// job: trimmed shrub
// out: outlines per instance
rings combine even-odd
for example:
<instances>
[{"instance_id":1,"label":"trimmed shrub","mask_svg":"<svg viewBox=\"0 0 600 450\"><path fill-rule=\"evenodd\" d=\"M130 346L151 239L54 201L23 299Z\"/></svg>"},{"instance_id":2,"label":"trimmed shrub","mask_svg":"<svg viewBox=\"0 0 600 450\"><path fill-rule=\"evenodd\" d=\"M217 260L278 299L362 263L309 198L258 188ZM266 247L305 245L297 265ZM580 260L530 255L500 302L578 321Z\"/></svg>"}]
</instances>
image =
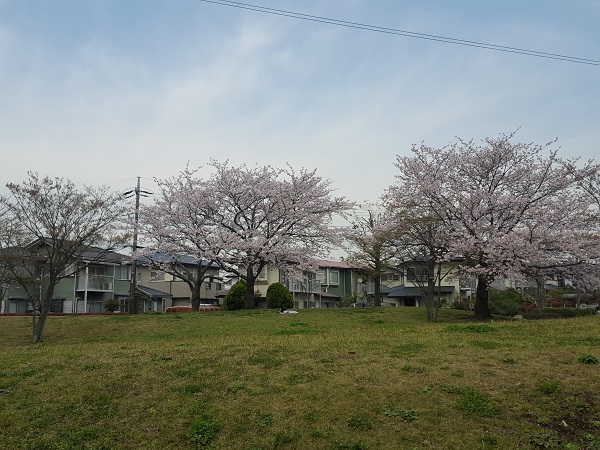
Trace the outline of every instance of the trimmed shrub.
<instances>
[{"instance_id":1,"label":"trimmed shrub","mask_svg":"<svg viewBox=\"0 0 600 450\"><path fill-rule=\"evenodd\" d=\"M108 312L112 312L116 311L120 309L120 301L114 298L112 298L107 300L104 303L104 307Z\"/></svg>"},{"instance_id":2,"label":"trimmed shrub","mask_svg":"<svg viewBox=\"0 0 600 450\"><path fill-rule=\"evenodd\" d=\"M293 297L288 288L281 283L277 282L270 285L267 290L266 296L267 304L268 308L276 308L278 309L282 307L286 308L290 308L294 306Z\"/></svg>"},{"instance_id":3,"label":"trimmed shrub","mask_svg":"<svg viewBox=\"0 0 600 450\"><path fill-rule=\"evenodd\" d=\"M494 292L490 292L489 297L489 307L491 314L503 316L513 316L519 314L523 301L522 295L514 289L506 289L508 290Z\"/></svg>"},{"instance_id":4,"label":"trimmed shrub","mask_svg":"<svg viewBox=\"0 0 600 450\"><path fill-rule=\"evenodd\" d=\"M225 297L223 303L223 310L237 310L244 309L245 305L246 285L245 280L241 280L233 285Z\"/></svg>"}]
</instances>

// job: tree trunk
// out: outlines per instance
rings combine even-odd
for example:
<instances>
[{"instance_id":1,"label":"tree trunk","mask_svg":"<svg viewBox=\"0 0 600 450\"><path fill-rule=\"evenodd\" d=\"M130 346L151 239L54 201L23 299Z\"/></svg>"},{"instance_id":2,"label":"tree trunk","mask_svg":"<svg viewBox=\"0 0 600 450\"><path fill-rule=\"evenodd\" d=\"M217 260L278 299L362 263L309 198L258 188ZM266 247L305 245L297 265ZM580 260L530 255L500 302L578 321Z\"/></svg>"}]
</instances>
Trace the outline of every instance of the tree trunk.
<instances>
[{"instance_id":1,"label":"tree trunk","mask_svg":"<svg viewBox=\"0 0 600 450\"><path fill-rule=\"evenodd\" d=\"M202 282L204 278L204 274L206 270L202 271L201 268L201 261L199 261L195 269L193 282L190 287L192 287L192 311L199 311L199 306L201 302L200 295L201 288Z\"/></svg>"},{"instance_id":2,"label":"tree trunk","mask_svg":"<svg viewBox=\"0 0 600 450\"><path fill-rule=\"evenodd\" d=\"M379 275L374 277L373 276L374 284L374 306L380 306L382 305L381 292L381 276Z\"/></svg>"},{"instance_id":3,"label":"tree trunk","mask_svg":"<svg viewBox=\"0 0 600 450\"><path fill-rule=\"evenodd\" d=\"M196 281L194 284L192 294L192 311L199 311L199 307L201 302L200 295L202 281L202 277L197 277Z\"/></svg>"},{"instance_id":4,"label":"tree trunk","mask_svg":"<svg viewBox=\"0 0 600 450\"><path fill-rule=\"evenodd\" d=\"M434 257L431 257L427 262L427 286L425 300L426 307L427 313L427 320L432 321L435 317L434 318L435 298L435 265L436 263Z\"/></svg>"},{"instance_id":5,"label":"tree trunk","mask_svg":"<svg viewBox=\"0 0 600 450\"><path fill-rule=\"evenodd\" d=\"M44 300L40 305L40 312L39 316L37 320L35 320L36 310L36 306L35 302L32 302L33 308L34 323L33 328L32 339L32 343L36 344L41 342L46 320L49 312L50 301Z\"/></svg>"},{"instance_id":6,"label":"tree trunk","mask_svg":"<svg viewBox=\"0 0 600 450\"><path fill-rule=\"evenodd\" d=\"M540 276L536 277L537 294L538 308L541 314L542 312L543 314L543 309L545 305L546 300L545 281L545 277Z\"/></svg>"},{"instance_id":7,"label":"tree trunk","mask_svg":"<svg viewBox=\"0 0 600 450\"><path fill-rule=\"evenodd\" d=\"M255 292L254 294L255 286L255 282L256 278L262 269L262 267L258 269L257 275L254 275L251 267L249 267L246 272L246 286L245 305L245 309L254 309Z\"/></svg>"},{"instance_id":8,"label":"tree trunk","mask_svg":"<svg viewBox=\"0 0 600 450\"><path fill-rule=\"evenodd\" d=\"M50 310L55 284L56 286L57 280L51 275L48 280L48 285L43 298L40 298L40 311L39 318L35 321L36 307L36 303L32 298L33 315L34 319L32 337L32 343L36 344L41 342L46 320Z\"/></svg>"},{"instance_id":9,"label":"tree trunk","mask_svg":"<svg viewBox=\"0 0 600 450\"><path fill-rule=\"evenodd\" d=\"M489 309L488 296L488 282L487 278L483 275L479 275L477 282L476 298L474 312L474 318L481 320L486 320L491 318L491 314Z\"/></svg>"},{"instance_id":10,"label":"tree trunk","mask_svg":"<svg viewBox=\"0 0 600 450\"><path fill-rule=\"evenodd\" d=\"M425 300L427 316L427 320L433 321L434 317L433 310L434 312L435 294L435 281L432 277L428 277L428 282L426 292Z\"/></svg>"}]
</instances>

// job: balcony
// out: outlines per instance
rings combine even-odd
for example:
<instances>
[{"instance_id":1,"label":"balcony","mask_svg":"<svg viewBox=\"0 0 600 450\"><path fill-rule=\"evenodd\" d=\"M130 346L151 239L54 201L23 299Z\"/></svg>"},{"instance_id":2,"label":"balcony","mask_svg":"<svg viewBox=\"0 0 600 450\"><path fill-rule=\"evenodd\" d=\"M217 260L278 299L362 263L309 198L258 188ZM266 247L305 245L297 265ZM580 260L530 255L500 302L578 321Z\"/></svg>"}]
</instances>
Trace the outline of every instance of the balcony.
<instances>
[{"instance_id":1,"label":"balcony","mask_svg":"<svg viewBox=\"0 0 600 450\"><path fill-rule=\"evenodd\" d=\"M113 291L114 281L114 277L105 275L91 275L87 277L87 285L86 282L86 277L82 276L78 278L77 289L79 291L85 291L87 286L87 291Z\"/></svg>"},{"instance_id":2,"label":"balcony","mask_svg":"<svg viewBox=\"0 0 600 450\"><path fill-rule=\"evenodd\" d=\"M303 293L320 293L322 289L321 282L314 280L307 281L309 280L298 281L286 280L284 284L288 288L290 292Z\"/></svg>"}]
</instances>

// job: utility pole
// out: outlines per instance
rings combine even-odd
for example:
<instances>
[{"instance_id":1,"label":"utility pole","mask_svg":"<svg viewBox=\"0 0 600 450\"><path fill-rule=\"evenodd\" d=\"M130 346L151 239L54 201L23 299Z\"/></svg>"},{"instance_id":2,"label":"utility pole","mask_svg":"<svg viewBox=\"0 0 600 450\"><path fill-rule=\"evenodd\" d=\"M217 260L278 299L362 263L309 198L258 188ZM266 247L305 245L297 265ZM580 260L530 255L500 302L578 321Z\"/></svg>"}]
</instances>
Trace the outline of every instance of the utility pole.
<instances>
[{"instance_id":1,"label":"utility pole","mask_svg":"<svg viewBox=\"0 0 600 450\"><path fill-rule=\"evenodd\" d=\"M133 256L138 247L137 243L138 239L138 229L139 215L140 197L142 196L146 197L152 193L150 192L141 190L140 183L140 178L138 175L136 188L134 190L125 192L124 195L129 198L135 195L134 227L132 249L132 261L130 291L129 314L138 314L138 305L135 297L137 284L137 260Z\"/></svg>"}]
</instances>

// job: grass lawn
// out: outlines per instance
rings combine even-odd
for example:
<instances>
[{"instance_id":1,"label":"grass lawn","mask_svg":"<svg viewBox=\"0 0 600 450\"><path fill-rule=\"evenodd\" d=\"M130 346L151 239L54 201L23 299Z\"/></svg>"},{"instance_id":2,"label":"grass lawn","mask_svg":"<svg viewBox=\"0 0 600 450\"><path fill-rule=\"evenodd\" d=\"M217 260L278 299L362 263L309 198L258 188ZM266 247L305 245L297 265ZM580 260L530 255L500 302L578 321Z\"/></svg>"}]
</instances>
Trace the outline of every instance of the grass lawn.
<instances>
[{"instance_id":1,"label":"grass lawn","mask_svg":"<svg viewBox=\"0 0 600 450\"><path fill-rule=\"evenodd\" d=\"M274 311L258 311L49 317L42 345L30 345L30 317L0 317L0 449L111 449L391 449L600 449L600 363L600 317L548 320L478 323L463 311L442 310L438 322L427 323L424 309L412 308L302 310L297 315L281 315Z\"/></svg>"}]
</instances>

